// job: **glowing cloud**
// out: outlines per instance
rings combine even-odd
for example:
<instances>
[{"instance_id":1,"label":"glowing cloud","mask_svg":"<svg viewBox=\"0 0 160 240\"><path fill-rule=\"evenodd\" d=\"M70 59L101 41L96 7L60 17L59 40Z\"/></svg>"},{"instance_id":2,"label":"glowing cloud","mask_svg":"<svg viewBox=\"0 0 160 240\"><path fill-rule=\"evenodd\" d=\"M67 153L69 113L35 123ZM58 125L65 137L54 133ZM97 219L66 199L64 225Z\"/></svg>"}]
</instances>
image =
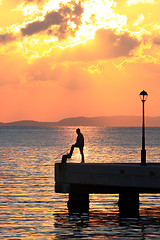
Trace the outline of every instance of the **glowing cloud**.
<instances>
[{"instance_id":1,"label":"glowing cloud","mask_svg":"<svg viewBox=\"0 0 160 240\"><path fill-rule=\"evenodd\" d=\"M59 118L74 115L104 115L125 114L139 114L137 104L137 91L144 89L150 88L150 92L157 93L159 88L160 68L160 21L159 16L160 2L157 0L129 0L125 1L107 0L21 0L13 0L11 1L0 1L1 6L0 11L1 18L0 21L0 67L1 71L0 88L0 101L2 105L2 111L1 115L6 119L29 118L42 120L56 120ZM126 104L126 92L130 92L131 105ZM154 110L154 115L158 110Z\"/></svg>"},{"instance_id":2,"label":"glowing cloud","mask_svg":"<svg viewBox=\"0 0 160 240\"><path fill-rule=\"evenodd\" d=\"M139 4L152 4L156 3L156 0L127 0L126 4L129 6Z\"/></svg>"}]
</instances>

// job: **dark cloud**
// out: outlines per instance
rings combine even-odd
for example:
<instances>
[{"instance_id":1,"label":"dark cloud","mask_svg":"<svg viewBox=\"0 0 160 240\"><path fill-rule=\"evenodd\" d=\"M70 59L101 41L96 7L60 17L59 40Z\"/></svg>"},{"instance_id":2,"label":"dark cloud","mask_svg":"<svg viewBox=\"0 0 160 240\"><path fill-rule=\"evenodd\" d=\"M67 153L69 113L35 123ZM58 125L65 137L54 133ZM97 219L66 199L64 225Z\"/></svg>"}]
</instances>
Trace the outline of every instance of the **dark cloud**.
<instances>
[{"instance_id":1,"label":"dark cloud","mask_svg":"<svg viewBox=\"0 0 160 240\"><path fill-rule=\"evenodd\" d=\"M78 16L82 16L81 15L83 12L83 10L81 6L79 5L81 4L75 4L75 9L74 7L73 14L74 14Z\"/></svg>"},{"instance_id":2,"label":"dark cloud","mask_svg":"<svg viewBox=\"0 0 160 240\"><path fill-rule=\"evenodd\" d=\"M153 40L153 43L157 45L160 45L160 36L156 36Z\"/></svg>"},{"instance_id":3,"label":"dark cloud","mask_svg":"<svg viewBox=\"0 0 160 240\"><path fill-rule=\"evenodd\" d=\"M115 57L126 56L130 56L132 51L133 50L140 45L140 42L135 38L131 36L126 32L125 32L121 34L115 34L115 32L109 29L101 29L97 31L95 37L95 42L99 43L103 48L104 52L103 56L106 58L109 57Z\"/></svg>"},{"instance_id":4,"label":"dark cloud","mask_svg":"<svg viewBox=\"0 0 160 240\"><path fill-rule=\"evenodd\" d=\"M78 4L72 1L66 5L65 5L61 3L60 5L60 9L56 12L54 11L47 13L43 21L39 21L39 20L28 24L23 28L21 30L23 36L29 35L28 36L44 31L50 35L52 34L52 35L56 36L60 39L67 38L68 34L73 36L78 29L81 24L81 16L83 12L83 8L81 7L80 3ZM73 31L71 27L69 22L73 22L76 26Z\"/></svg>"},{"instance_id":5,"label":"dark cloud","mask_svg":"<svg viewBox=\"0 0 160 240\"><path fill-rule=\"evenodd\" d=\"M84 44L78 45L73 48L70 48L63 50L61 58L72 61L90 61L94 60L103 59L116 58L124 56L128 57L132 55L132 51L141 44L140 43L136 38L135 38L129 35L128 33L116 34L113 30L109 29L101 29L96 32L94 40L91 40Z\"/></svg>"},{"instance_id":6,"label":"dark cloud","mask_svg":"<svg viewBox=\"0 0 160 240\"><path fill-rule=\"evenodd\" d=\"M51 25L59 25L63 20L63 18L59 13L55 12L51 12L47 14L44 20L45 21L36 21L32 23L29 23L26 27L21 29L22 34L25 35L32 35L48 29Z\"/></svg>"},{"instance_id":7,"label":"dark cloud","mask_svg":"<svg viewBox=\"0 0 160 240\"><path fill-rule=\"evenodd\" d=\"M26 5L27 4L32 3L39 3L37 4L45 2L45 0L25 0Z\"/></svg>"},{"instance_id":8,"label":"dark cloud","mask_svg":"<svg viewBox=\"0 0 160 240\"><path fill-rule=\"evenodd\" d=\"M0 34L0 43L6 43L14 41L16 38L13 34L9 33L4 33L6 34Z\"/></svg>"}]
</instances>

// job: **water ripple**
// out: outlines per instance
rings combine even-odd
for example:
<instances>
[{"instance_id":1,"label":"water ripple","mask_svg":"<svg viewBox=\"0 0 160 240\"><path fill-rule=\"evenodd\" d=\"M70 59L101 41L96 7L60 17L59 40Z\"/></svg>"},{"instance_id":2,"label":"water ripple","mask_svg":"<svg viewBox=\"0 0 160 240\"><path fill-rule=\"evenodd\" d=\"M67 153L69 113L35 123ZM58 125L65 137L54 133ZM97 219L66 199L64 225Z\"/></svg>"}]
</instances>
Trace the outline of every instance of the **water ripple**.
<instances>
[{"instance_id":1,"label":"water ripple","mask_svg":"<svg viewBox=\"0 0 160 240\"><path fill-rule=\"evenodd\" d=\"M10 240L35 239L33 240L74 239L121 239L125 240L132 239L159 239L160 233L160 194L140 194L140 219L123 219L119 218L118 204L118 195L103 195L90 194L90 209L89 214L77 214L69 215L67 208L68 195L64 194L58 194L54 192L54 160L58 155L75 141L75 128L0 128L0 190L0 239ZM84 133L86 142L85 151L86 162L139 162L140 156L141 133L140 128L101 128L83 127L82 132ZM147 145L147 160L151 162L158 161L160 154L160 128L149 128L146 133L150 135ZM80 162L80 155L77 149L74 154L72 162ZM60 158L55 161L60 161Z\"/></svg>"}]
</instances>

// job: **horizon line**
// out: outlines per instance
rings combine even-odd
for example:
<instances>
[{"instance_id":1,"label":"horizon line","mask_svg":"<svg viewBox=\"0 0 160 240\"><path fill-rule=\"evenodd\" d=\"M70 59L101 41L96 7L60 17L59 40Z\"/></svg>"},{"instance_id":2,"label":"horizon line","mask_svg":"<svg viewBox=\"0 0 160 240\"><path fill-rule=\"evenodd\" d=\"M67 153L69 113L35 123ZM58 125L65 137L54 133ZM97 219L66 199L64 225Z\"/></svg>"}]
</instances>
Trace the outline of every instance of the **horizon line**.
<instances>
[{"instance_id":1,"label":"horizon line","mask_svg":"<svg viewBox=\"0 0 160 240\"><path fill-rule=\"evenodd\" d=\"M117 117L142 117L142 115L110 115L106 116L94 116L90 117L82 116L66 117L62 118L59 120L52 121L40 120L27 119L15 120L4 122L0 121L1 124L13 123L18 122L32 122L47 123L57 123L63 120L69 119L84 118L88 119L97 118L110 118L114 117L112 118ZM148 116L150 115L144 117L147 118L156 118L160 117L160 115L152 116Z\"/></svg>"}]
</instances>

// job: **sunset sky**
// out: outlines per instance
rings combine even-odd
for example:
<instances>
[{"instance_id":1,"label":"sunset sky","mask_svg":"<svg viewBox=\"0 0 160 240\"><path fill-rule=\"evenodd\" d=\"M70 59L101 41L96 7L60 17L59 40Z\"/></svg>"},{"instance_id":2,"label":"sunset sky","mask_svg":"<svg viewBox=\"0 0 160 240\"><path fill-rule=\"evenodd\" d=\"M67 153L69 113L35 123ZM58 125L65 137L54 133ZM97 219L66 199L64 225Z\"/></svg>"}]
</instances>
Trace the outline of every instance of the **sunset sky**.
<instances>
[{"instance_id":1,"label":"sunset sky","mask_svg":"<svg viewBox=\"0 0 160 240\"><path fill-rule=\"evenodd\" d=\"M139 94L144 88L149 94L146 104L146 116L160 116L160 12L160 0L79 0L0 0L0 111L0 122L5 122L21 120L56 121L68 117L87 116L85 117L100 116L129 115L141 115L141 105Z\"/></svg>"}]
</instances>

